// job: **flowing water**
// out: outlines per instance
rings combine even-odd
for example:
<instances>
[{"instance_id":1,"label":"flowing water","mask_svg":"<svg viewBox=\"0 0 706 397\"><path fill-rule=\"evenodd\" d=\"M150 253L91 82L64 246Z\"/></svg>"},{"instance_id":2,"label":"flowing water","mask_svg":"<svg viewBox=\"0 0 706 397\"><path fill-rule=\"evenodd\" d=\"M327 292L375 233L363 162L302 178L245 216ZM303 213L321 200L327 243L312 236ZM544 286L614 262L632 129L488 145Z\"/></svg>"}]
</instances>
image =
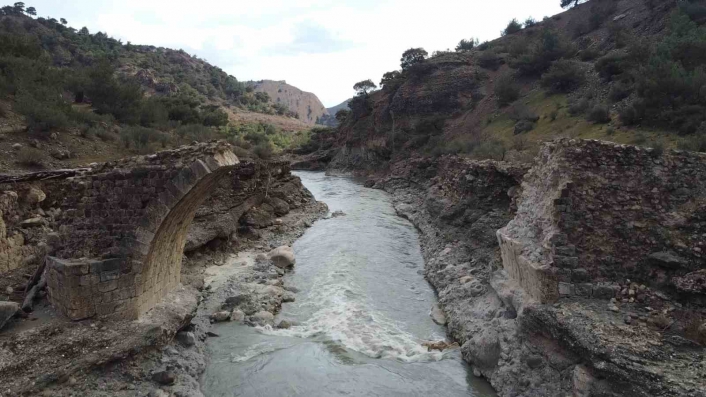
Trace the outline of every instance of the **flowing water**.
<instances>
[{"instance_id":1,"label":"flowing water","mask_svg":"<svg viewBox=\"0 0 706 397\"><path fill-rule=\"evenodd\" d=\"M293 246L297 261L294 272L285 277L285 283L299 289L296 302L284 304L278 318L292 321L297 325L285 331L228 324L218 325L216 331L221 337L209 339L210 362L202 380L202 390L207 397L227 396L495 396L489 385L473 376L461 358L459 350L428 352L421 342L445 339L445 329L432 322L428 312L435 301L434 293L422 275L423 263L416 230L408 221L396 216L388 195L382 191L364 188L350 179L326 176L322 173L299 172L304 185L333 211L341 210L347 215L318 221Z\"/></svg>"}]
</instances>

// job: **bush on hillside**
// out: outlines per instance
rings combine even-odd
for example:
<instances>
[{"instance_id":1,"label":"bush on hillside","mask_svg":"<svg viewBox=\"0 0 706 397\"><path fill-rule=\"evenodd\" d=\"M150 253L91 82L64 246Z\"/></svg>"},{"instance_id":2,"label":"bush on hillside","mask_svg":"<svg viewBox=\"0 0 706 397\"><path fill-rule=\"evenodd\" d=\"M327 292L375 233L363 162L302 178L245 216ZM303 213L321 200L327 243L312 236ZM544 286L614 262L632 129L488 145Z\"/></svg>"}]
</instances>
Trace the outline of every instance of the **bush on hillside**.
<instances>
[{"instance_id":1,"label":"bush on hillside","mask_svg":"<svg viewBox=\"0 0 706 397\"><path fill-rule=\"evenodd\" d=\"M542 75L541 81L541 85L551 93L567 93L576 89L582 85L585 79L585 73L578 62L567 60L559 60L554 62L547 72Z\"/></svg>"},{"instance_id":2,"label":"bush on hillside","mask_svg":"<svg viewBox=\"0 0 706 397\"><path fill-rule=\"evenodd\" d=\"M680 140L677 145L678 149L683 150L698 152L702 152L706 153L706 133L698 133L686 138Z\"/></svg>"},{"instance_id":3,"label":"bush on hillside","mask_svg":"<svg viewBox=\"0 0 706 397\"><path fill-rule=\"evenodd\" d=\"M534 123L528 120L520 120L519 122L515 124L514 129L514 135L518 135L527 132L531 131L534 129L535 125Z\"/></svg>"},{"instance_id":4,"label":"bush on hillside","mask_svg":"<svg viewBox=\"0 0 706 397\"><path fill-rule=\"evenodd\" d=\"M522 25L516 20L518 19L512 19L501 33L502 36L510 35L518 32L522 30Z\"/></svg>"},{"instance_id":5,"label":"bush on hillside","mask_svg":"<svg viewBox=\"0 0 706 397\"><path fill-rule=\"evenodd\" d=\"M468 40L464 39L463 39L459 42L455 49L456 52L464 52L473 50L478 44L478 40L472 38Z\"/></svg>"},{"instance_id":6,"label":"bush on hillside","mask_svg":"<svg viewBox=\"0 0 706 397\"><path fill-rule=\"evenodd\" d=\"M521 75L530 76L538 76L545 72L551 65L555 61L574 52L574 48L566 42L554 31L548 28L544 28L540 38L532 45L527 53L514 59L510 62L510 66L517 69Z\"/></svg>"},{"instance_id":7,"label":"bush on hillside","mask_svg":"<svg viewBox=\"0 0 706 397\"><path fill-rule=\"evenodd\" d=\"M168 143L169 139L168 135L165 134L153 129L139 126L128 126L130 127L123 128L120 134L121 140L126 149L135 148L133 149L142 150L147 149L150 144L158 142L162 144L163 148Z\"/></svg>"},{"instance_id":8,"label":"bush on hillside","mask_svg":"<svg viewBox=\"0 0 706 397\"><path fill-rule=\"evenodd\" d=\"M69 126L69 119L67 115L68 105L55 101L39 101L30 94L26 92L22 92L16 98L15 110L24 116L30 131L45 133L53 130L65 128Z\"/></svg>"},{"instance_id":9,"label":"bush on hillside","mask_svg":"<svg viewBox=\"0 0 706 397\"><path fill-rule=\"evenodd\" d=\"M17 163L24 166L28 167L37 168L44 168L46 161L46 155L41 151L33 148L23 147L19 152L17 156Z\"/></svg>"},{"instance_id":10,"label":"bush on hillside","mask_svg":"<svg viewBox=\"0 0 706 397\"><path fill-rule=\"evenodd\" d=\"M630 96L633 90L633 86L629 80L622 80L615 83L611 88L608 95L610 100L613 102L618 102Z\"/></svg>"},{"instance_id":11,"label":"bush on hillside","mask_svg":"<svg viewBox=\"0 0 706 397\"><path fill-rule=\"evenodd\" d=\"M521 103L515 103L510 109L508 113L510 118L516 122L524 120L530 121L534 123L539 121L540 117L533 111L527 106Z\"/></svg>"},{"instance_id":12,"label":"bush on hillside","mask_svg":"<svg viewBox=\"0 0 706 397\"><path fill-rule=\"evenodd\" d=\"M492 70L494 71L498 69L502 63L502 61L495 51L490 49L480 53L477 61L479 66L483 68Z\"/></svg>"},{"instance_id":13,"label":"bush on hillside","mask_svg":"<svg viewBox=\"0 0 706 397\"><path fill-rule=\"evenodd\" d=\"M611 122L610 113L608 107L604 105L596 105L587 113L586 118L589 121L598 124L603 124Z\"/></svg>"},{"instance_id":14,"label":"bush on hillside","mask_svg":"<svg viewBox=\"0 0 706 397\"><path fill-rule=\"evenodd\" d=\"M496 80L494 88L494 92L496 96L498 105L502 107L506 106L518 99L520 94L520 88L515 82L514 78L512 74L506 73L501 76Z\"/></svg>"},{"instance_id":15,"label":"bush on hillside","mask_svg":"<svg viewBox=\"0 0 706 397\"><path fill-rule=\"evenodd\" d=\"M581 97L577 100L570 102L568 108L568 113L572 116L576 116L584 114L590 106L590 101L586 98Z\"/></svg>"},{"instance_id":16,"label":"bush on hillside","mask_svg":"<svg viewBox=\"0 0 706 397\"><path fill-rule=\"evenodd\" d=\"M204 142L219 138L218 137L218 134L211 128L198 124L191 124L178 127L175 131L175 133L182 141L186 141L191 142L191 141Z\"/></svg>"}]
</instances>

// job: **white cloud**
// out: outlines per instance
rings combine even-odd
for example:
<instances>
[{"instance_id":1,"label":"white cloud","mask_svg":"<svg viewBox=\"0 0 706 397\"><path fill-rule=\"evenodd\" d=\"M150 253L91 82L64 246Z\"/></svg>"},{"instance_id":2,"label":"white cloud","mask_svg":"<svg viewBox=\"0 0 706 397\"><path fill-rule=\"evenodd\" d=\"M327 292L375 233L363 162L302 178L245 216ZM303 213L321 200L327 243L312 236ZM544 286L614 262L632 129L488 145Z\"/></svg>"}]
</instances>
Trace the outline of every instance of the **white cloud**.
<instances>
[{"instance_id":1,"label":"white cloud","mask_svg":"<svg viewBox=\"0 0 706 397\"><path fill-rule=\"evenodd\" d=\"M514 17L523 20L530 15L537 19L560 12L559 0L440 0L432 1L406 0L298 0L294 1L276 0L242 1L216 0L201 3L190 0L143 0L99 1L79 0L58 3L53 0L32 1L40 15L67 18L73 27L87 26L90 31L103 31L112 36L135 43L184 49L210 61L241 80L277 79L284 80L304 90L316 93L326 106L336 105L353 94L352 84L371 77L377 83L384 72L397 69L401 53L409 47L423 47L430 52L454 47L461 38L476 37L484 41L495 38L507 22Z\"/></svg>"}]
</instances>

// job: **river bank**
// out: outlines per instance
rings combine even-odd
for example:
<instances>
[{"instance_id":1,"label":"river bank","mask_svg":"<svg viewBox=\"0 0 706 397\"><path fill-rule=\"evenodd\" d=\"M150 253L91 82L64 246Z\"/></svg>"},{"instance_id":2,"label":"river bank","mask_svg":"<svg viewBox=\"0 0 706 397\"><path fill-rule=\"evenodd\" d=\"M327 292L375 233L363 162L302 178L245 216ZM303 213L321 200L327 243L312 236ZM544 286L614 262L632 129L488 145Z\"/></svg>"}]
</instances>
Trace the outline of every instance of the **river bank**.
<instances>
[{"instance_id":1,"label":"river bank","mask_svg":"<svg viewBox=\"0 0 706 397\"><path fill-rule=\"evenodd\" d=\"M329 206L332 216L318 222L293 244L298 265L284 277L285 286L297 291L295 301L286 303L274 323L286 322L287 327L249 327L224 322L213 329L222 336L208 342L210 360L203 378L202 389L207 396L294 396L373 395L406 396L494 396L492 389L481 379L474 378L468 366L462 361L460 348L448 341L445 328L434 321L428 312L436 302L433 290L423 276L424 263L420 250L417 232L409 222L396 214L389 193L366 188L351 178L326 176L322 173L296 173L316 198Z\"/></svg>"},{"instance_id":2,"label":"river bank","mask_svg":"<svg viewBox=\"0 0 706 397\"><path fill-rule=\"evenodd\" d=\"M684 284L703 275L701 214L696 208L703 208L703 194L690 188L706 163L701 155L676 151L660 156L646 149L595 141L563 140L545 145L534 167L494 161L475 161L454 156L415 158L388 164L385 170L367 174L366 185L391 193L397 214L410 220L419 231L426 278L434 286L451 336L460 343L464 359L473 366L473 373L489 380L500 396L572 395L577 396L703 396L706 367L702 344L706 339L702 293ZM343 167L329 171L337 173L351 169ZM669 222L672 217L690 221ZM681 195L674 186L684 186Z\"/></svg>"},{"instance_id":3,"label":"river bank","mask_svg":"<svg viewBox=\"0 0 706 397\"><path fill-rule=\"evenodd\" d=\"M277 164L245 168L239 174L222 182L213 196L198 213L187 241L188 251L182 261L181 286L167 296L160 304L137 321L107 321L92 319L72 322L55 312L45 299L36 300L34 311L27 319L12 319L0 335L0 396L38 395L53 396L202 396L198 380L205 367L204 343L208 337L218 337L209 331L214 313L223 311L222 304L230 297L241 295L251 303L251 309L239 321L253 321L253 315L264 310L275 314L284 300L292 299L291 293L283 289L281 280L285 270L276 266L267 254L277 247L289 245L317 220L327 213L326 205L316 202L297 177L290 175L288 167Z\"/></svg>"}]
</instances>

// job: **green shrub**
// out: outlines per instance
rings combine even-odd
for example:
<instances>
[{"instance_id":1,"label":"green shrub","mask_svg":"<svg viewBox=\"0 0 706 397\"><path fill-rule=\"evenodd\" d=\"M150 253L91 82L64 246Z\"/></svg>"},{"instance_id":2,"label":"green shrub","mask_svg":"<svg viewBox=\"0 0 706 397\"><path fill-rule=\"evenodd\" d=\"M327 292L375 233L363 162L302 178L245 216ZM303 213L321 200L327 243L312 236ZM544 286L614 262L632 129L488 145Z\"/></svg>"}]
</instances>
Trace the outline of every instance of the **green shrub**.
<instances>
[{"instance_id":1,"label":"green shrub","mask_svg":"<svg viewBox=\"0 0 706 397\"><path fill-rule=\"evenodd\" d=\"M219 138L218 135L212 128L197 124L189 124L191 125L180 126L175 130L175 134L182 140L192 142L190 141L204 142Z\"/></svg>"},{"instance_id":2,"label":"green shrub","mask_svg":"<svg viewBox=\"0 0 706 397\"><path fill-rule=\"evenodd\" d=\"M633 138L632 143L635 145L641 146L645 144L648 140L646 135L642 133L639 133Z\"/></svg>"},{"instance_id":3,"label":"green shrub","mask_svg":"<svg viewBox=\"0 0 706 397\"><path fill-rule=\"evenodd\" d=\"M532 45L527 53L512 60L510 66L517 69L521 75L530 76L538 76L545 72L551 65L556 60L573 53L574 49L570 44L566 42L554 31L548 28L544 28L540 38Z\"/></svg>"},{"instance_id":4,"label":"green shrub","mask_svg":"<svg viewBox=\"0 0 706 397\"><path fill-rule=\"evenodd\" d=\"M117 140L116 139L116 134L103 128L98 128L95 132L95 136L105 142L109 142Z\"/></svg>"},{"instance_id":5,"label":"green shrub","mask_svg":"<svg viewBox=\"0 0 706 397\"><path fill-rule=\"evenodd\" d=\"M623 74L629 67L628 56L624 54L610 54L599 59L595 64L595 69L602 78L608 81L612 80L614 76Z\"/></svg>"},{"instance_id":6,"label":"green shrub","mask_svg":"<svg viewBox=\"0 0 706 397\"><path fill-rule=\"evenodd\" d=\"M203 113L203 126L224 126L228 124L228 114L220 108L216 108L214 109L209 109Z\"/></svg>"},{"instance_id":7,"label":"green shrub","mask_svg":"<svg viewBox=\"0 0 706 397\"><path fill-rule=\"evenodd\" d=\"M477 61L479 66L483 68L488 69L495 71L500 67L501 63L501 59L494 50L490 49L481 52L479 56Z\"/></svg>"},{"instance_id":8,"label":"green shrub","mask_svg":"<svg viewBox=\"0 0 706 397\"><path fill-rule=\"evenodd\" d=\"M515 83L514 78L511 74L504 74L497 79L495 83L494 90L497 100L498 105L502 107L506 106L511 103L518 99L520 94L520 90L519 86Z\"/></svg>"},{"instance_id":9,"label":"green shrub","mask_svg":"<svg viewBox=\"0 0 706 397\"><path fill-rule=\"evenodd\" d=\"M253 154L259 158L264 160L269 159L274 155L274 147L271 142L267 141L266 142L262 142L254 146L253 150Z\"/></svg>"},{"instance_id":10,"label":"green shrub","mask_svg":"<svg viewBox=\"0 0 706 397\"><path fill-rule=\"evenodd\" d=\"M168 142L168 135L165 134L153 129L140 126L131 126L121 129L120 137L126 149L133 148L139 150L145 149L152 143L158 142L165 146Z\"/></svg>"},{"instance_id":11,"label":"green shrub","mask_svg":"<svg viewBox=\"0 0 706 397\"><path fill-rule=\"evenodd\" d=\"M591 122L598 124L603 124L607 123L611 121L610 114L608 107L601 105L596 105L587 113L586 119Z\"/></svg>"},{"instance_id":12,"label":"green shrub","mask_svg":"<svg viewBox=\"0 0 706 397\"><path fill-rule=\"evenodd\" d=\"M502 36L509 35L516 33L522 30L522 25L516 20L518 19L512 19L508 24L506 27L502 32Z\"/></svg>"},{"instance_id":13,"label":"green shrub","mask_svg":"<svg viewBox=\"0 0 706 397\"><path fill-rule=\"evenodd\" d=\"M461 52L470 51L474 49L478 44L478 40L472 38L468 40L462 39L456 47L455 50L457 52Z\"/></svg>"},{"instance_id":14,"label":"green shrub","mask_svg":"<svg viewBox=\"0 0 706 397\"><path fill-rule=\"evenodd\" d=\"M585 62L593 60L599 57L601 53L598 49L591 47L592 48L587 48L583 50L579 51L578 56L580 60Z\"/></svg>"},{"instance_id":15,"label":"green shrub","mask_svg":"<svg viewBox=\"0 0 706 397\"><path fill-rule=\"evenodd\" d=\"M527 132L531 131L534 129L535 125L534 123L528 120L520 120L514 127L514 135L518 135Z\"/></svg>"},{"instance_id":16,"label":"green shrub","mask_svg":"<svg viewBox=\"0 0 706 397\"><path fill-rule=\"evenodd\" d=\"M555 109L550 112L550 119L552 122L556 120L558 116L559 111L557 110L559 109Z\"/></svg>"},{"instance_id":17,"label":"green shrub","mask_svg":"<svg viewBox=\"0 0 706 397\"><path fill-rule=\"evenodd\" d=\"M567 93L576 89L582 85L585 79L585 74L578 62L567 60L559 60L554 62L547 72L542 75L541 81L541 85L551 93Z\"/></svg>"},{"instance_id":18,"label":"green shrub","mask_svg":"<svg viewBox=\"0 0 706 397\"><path fill-rule=\"evenodd\" d=\"M642 119L642 111L640 107L633 104L621 109L619 112L619 119L623 125L629 126L638 124Z\"/></svg>"},{"instance_id":19,"label":"green shrub","mask_svg":"<svg viewBox=\"0 0 706 397\"><path fill-rule=\"evenodd\" d=\"M69 126L69 119L66 113L68 106L52 102L40 102L31 95L27 93L22 93L16 98L15 110L19 113L25 116L28 127L31 131L42 132L48 132L52 130L65 128Z\"/></svg>"},{"instance_id":20,"label":"green shrub","mask_svg":"<svg viewBox=\"0 0 706 397\"><path fill-rule=\"evenodd\" d=\"M706 133L698 133L694 135L686 138L681 139L677 144L678 149L682 150L698 152L706 152Z\"/></svg>"},{"instance_id":21,"label":"green shrub","mask_svg":"<svg viewBox=\"0 0 706 397\"><path fill-rule=\"evenodd\" d=\"M539 120L539 116L533 111L525 105L520 103L515 103L511 108L509 112L509 116L512 120L516 121L526 120L534 123Z\"/></svg>"},{"instance_id":22,"label":"green shrub","mask_svg":"<svg viewBox=\"0 0 706 397\"><path fill-rule=\"evenodd\" d=\"M478 159L489 159L503 161L507 150L505 146L502 141L496 140L494 139L481 142L480 144L474 147L471 153L471 157Z\"/></svg>"},{"instance_id":23,"label":"green shrub","mask_svg":"<svg viewBox=\"0 0 706 397\"><path fill-rule=\"evenodd\" d=\"M17 163L26 167L41 168L45 166L46 159L46 155L41 151L33 148L23 147L19 152L17 156Z\"/></svg>"},{"instance_id":24,"label":"green shrub","mask_svg":"<svg viewBox=\"0 0 706 397\"><path fill-rule=\"evenodd\" d=\"M628 81L620 81L612 86L609 92L609 99L613 102L618 102L628 97L632 92L633 88Z\"/></svg>"},{"instance_id":25,"label":"green shrub","mask_svg":"<svg viewBox=\"0 0 706 397\"><path fill-rule=\"evenodd\" d=\"M590 106L590 101L586 98L582 97L576 101L569 103L568 111L571 116L577 116L585 113Z\"/></svg>"},{"instance_id":26,"label":"green shrub","mask_svg":"<svg viewBox=\"0 0 706 397\"><path fill-rule=\"evenodd\" d=\"M529 17L525 20L524 24L524 28L529 28L534 26L538 23L537 22L534 18L530 17Z\"/></svg>"}]
</instances>

